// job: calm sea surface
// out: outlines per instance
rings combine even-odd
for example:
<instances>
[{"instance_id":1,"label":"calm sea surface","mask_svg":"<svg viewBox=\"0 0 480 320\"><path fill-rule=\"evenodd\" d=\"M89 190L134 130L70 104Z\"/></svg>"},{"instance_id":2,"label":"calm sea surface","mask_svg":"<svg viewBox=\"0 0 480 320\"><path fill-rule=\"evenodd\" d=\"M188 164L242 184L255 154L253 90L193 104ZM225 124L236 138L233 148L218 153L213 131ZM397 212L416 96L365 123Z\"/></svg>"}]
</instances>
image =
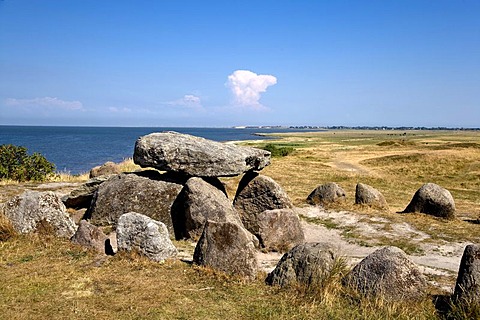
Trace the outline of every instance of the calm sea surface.
<instances>
[{"instance_id":1,"label":"calm sea surface","mask_svg":"<svg viewBox=\"0 0 480 320\"><path fill-rule=\"evenodd\" d=\"M301 131L297 129L270 129L248 128L244 129L226 128L158 128L136 127L63 127L31 126L0 126L0 144L12 144L27 147L29 154L39 152L56 165L57 171L64 171L73 174L77 174L89 171L93 167L109 161L119 162L127 158L133 157L134 144L138 137L154 132L170 130L198 136L217 141L247 140L266 139L266 137L255 136L254 133L271 133Z\"/></svg>"}]
</instances>

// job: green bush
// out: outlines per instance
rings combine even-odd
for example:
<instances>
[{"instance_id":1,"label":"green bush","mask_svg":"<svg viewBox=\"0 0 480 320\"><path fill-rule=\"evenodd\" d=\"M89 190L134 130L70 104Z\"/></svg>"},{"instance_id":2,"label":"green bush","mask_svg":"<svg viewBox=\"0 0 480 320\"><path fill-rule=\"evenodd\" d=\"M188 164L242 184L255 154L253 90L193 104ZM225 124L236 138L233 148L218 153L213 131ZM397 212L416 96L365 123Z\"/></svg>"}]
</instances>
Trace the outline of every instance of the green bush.
<instances>
[{"instance_id":1,"label":"green bush","mask_svg":"<svg viewBox=\"0 0 480 320\"><path fill-rule=\"evenodd\" d=\"M279 147L276 145L271 143L264 146L263 149L271 152L271 156L274 157L283 157L288 155L294 151L294 148L292 147Z\"/></svg>"},{"instance_id":2,"label":"green bush","mask_svg":"<svg viewBox=\"0 0 480 320\"><path fill-rule=\"evenodd\" d=\"M44 181L49 175L54 174L55 170L54 164L50 162L42 155L38 153L34 153L29 156L25 147L17 146L9 144L0 145L0 179L6 179L18 181Z\"/></svg>"}]
</instances>

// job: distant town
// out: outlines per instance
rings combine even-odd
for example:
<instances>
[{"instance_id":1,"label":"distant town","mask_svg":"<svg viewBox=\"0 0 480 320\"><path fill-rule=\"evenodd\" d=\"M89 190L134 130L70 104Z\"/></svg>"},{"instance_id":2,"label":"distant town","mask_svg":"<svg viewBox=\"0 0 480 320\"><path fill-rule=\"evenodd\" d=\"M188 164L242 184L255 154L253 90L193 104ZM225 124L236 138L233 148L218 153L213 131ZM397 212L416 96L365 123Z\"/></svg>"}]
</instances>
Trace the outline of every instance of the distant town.
<instances>
[{"instance_id":1,"label":"distant town","mask_svg":"<svg viewBox=\"0 0 480 320\"><path fill-rule=\"evenodd\" d=\"M316 130L434 130L471 131L480 131L480 127L476 128L452 127L435 127L413 126L400 126L396 127L384 126L315 126L306 125L302 126L235 126L232 128L241 129L293 129Z\"/></svg>"}]
</instances>

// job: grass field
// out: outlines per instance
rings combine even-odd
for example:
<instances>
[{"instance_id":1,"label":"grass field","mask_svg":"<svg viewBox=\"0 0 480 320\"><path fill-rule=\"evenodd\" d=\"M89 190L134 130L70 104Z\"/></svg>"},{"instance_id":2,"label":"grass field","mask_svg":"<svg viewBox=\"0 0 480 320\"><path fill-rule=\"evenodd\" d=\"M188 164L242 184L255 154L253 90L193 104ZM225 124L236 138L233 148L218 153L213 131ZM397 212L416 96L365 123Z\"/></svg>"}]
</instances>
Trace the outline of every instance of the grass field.
<instances>
[{"instance_id":1,"label":"grass field","mask_svg":"<svg viewBox=\"0 0 480 320\"><path fill-rule=\"evenodd\" d=\"M379 299L368 300L342 289L338 280L346 270L336 273L321 287L310 291L303 288L282 290L264 285L265 274L260 274L256 281L248 282L177 260L166 261L162 264L151 262L134 254L120 254L107 258L60 239L35 234L13 237L0 243L0 319L244 319L440 319L431 298L415 303L388 303ZM282 135L282 139L268 142L280 147L291 147L295 150L287 156L273 158L271 165L262 171L282 185L297 206L306 206L305 199L317 185L327 182L338 182L347 191L347 202L331 209L350 210L366 217L378 216L385 217L394 222L405 222L430 235L432 240L480 242L480 225L475 223L480 215L480 132L458 131L406 131L328 131L311 133L295 133ZM420 214L402 215L395 213L404 209L417 189L425 182L437 183L451 191L457 205L457 219L447 222ZM355 186L359 182L369 184L382 192L390 206L389 210L381 211L354 205ZM26 185L3 182L0 186L3 194L18 194ZM234 194L239 178L223 179L230 194ZM187 242L175 242L181 250L191 250L191 244ZM460 309L454 318L472 317ZM322 221L328 228L338 228L334 222ZM396 244L393 240L381 239L383 244ZM267 142L246 143L260 147Z\"/></svg>"}]
</instances>

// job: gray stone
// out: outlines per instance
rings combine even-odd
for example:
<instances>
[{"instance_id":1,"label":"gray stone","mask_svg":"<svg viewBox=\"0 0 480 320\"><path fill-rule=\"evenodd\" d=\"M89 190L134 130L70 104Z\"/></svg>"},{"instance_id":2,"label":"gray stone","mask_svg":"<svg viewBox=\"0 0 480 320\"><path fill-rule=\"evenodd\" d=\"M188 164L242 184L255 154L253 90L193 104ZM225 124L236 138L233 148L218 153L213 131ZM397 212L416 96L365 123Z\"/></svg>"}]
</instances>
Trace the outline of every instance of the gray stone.
<instances>
[{"instance_id":1,"label":"gray stone","mask_svg":"<svg viewBox=\"0 0 480 320\"><path fill-rule=\"evenodd\" d=\"M49 191L45 192L40 192L27 190L23 194L14 197L7 201L4 206L4 214L11 222L16 231L22 233L27 233L35 231L42 232L52 232L61 237L69 238L75 233L76 225L66 212L66 208L59 197L54 193Z\"/></svg>"},{"instance_id":2,"label":"gray stone","mask_svg":"<svg viewBox=\"0 0 480 320\"><path fill-rule=\"evenodd\" d=\"M336 262L337 258L333 246L327 243L306 243L297 246L283 255L281 259L277 264L275 268L266 278L266 283L270 285L277 285L281 287L293 287L299 285L310 287L314 287L321 284L331 272Z\"/></svg>"},{"instance_id":3,"label":"gray stone","mask_svg":"<svg viewBox=\"0 0 480 320\"><path fill-rule=\"evenodd\" d=\"M171 242L167 228L165 224L138 213L130 212L121 215L118 220L116 231L117 242L118 250L132 251L136 251L154 261L160 262L177 255L177 250Z\"/></svg>"},{"instance_id":4,"label":"gray stone","mask_svg":"<svg viewBox=\"0 0 480 320\"><path fill-rule=\"evenodd\" d=\"M253 172L247 172L240 182L234 201L234 206L239 214L245 227L253 234L258 234L258 220L257 216L261 213L267 210L290 208L294 207L293 206L288 196L278 183L269 177Z\"/></svg>"},{"instance_id":5,"label":"gray stone","mask_svg":"<svg viewBox=\"0 0 480 320\"><path fill-rule=\"evenodd\" d=\"M388 209L387 203L383 195L376 189L366 184L358 183L356 187L355 204L361 204L382 209Z\"/></svg>"},{"instance_id":6,"label":"gray stone","mask_svg":"<svg viewBox=\"0 0 480 320\"><path fill-rule=\"evenodd\" d=\"M121 173L121 171L118 165L113 162L110 162L110 161L100 166L97 166L91 169L89 174L89 178L93 178L103 176L107 176Z\"/></svg>"},{"instance_id":7,"label":"gray stone","mask_svg":"<svg viewBox=\"0 0 480 320\"><path fill-rule=\"evenodd\" d=\"M307 202L312 205L324 205L336 202L341 202L345 201L346 194L344 190L337 184L333 182L323 184L316 187L307 198Z\"/></svg>"},{"instance_id":8,"label":"gray stone","mask_svg":"<svg viewBox=\"0 0 480 320\"><path fill-rule=\"evenodd\" d=\"M87 213L87 217L90 217L93 224L101 226L107 225L111 225L115 226L119 217L123 214L132 211L140 213L162 222L166 225L172 235L174 232L171 214L171 207L182 188L183 181L174 182L165 176L158 173L132 173L114 176L102 184L94 195L90 209Z\"/></svg>"},{"instance_id":9,"label":"gray stone","mask_svg":"<svg viewBox=\"0 0 480 320\"><path fill-rule=\"evenodd\" d=\"M270 163L270 152L254 148L239 146L217 142L194 136L168 131L170 132L154 133L141 137L136 141L134 155L134 162L143 167L152 167L160 170L177 172L192 176L205 177L235 176L250 170L260 170Z\"/></svg>"},{"instance_id":10,"label":"gray stone","mask_svg":"<svg viewBox=\"0 0 480 320\"><path fill-rule=\"evenodd\" d=\"M259 240L261 249L262 248L268 251L272 251L285 252L291 249L295 246L305 242L305 236L298 215L291 209L277 209L273 210L268 210L261 213L257 216L258 231L255 234Z\"/></svg>"},{"instance_id":11,"label":"gray stone","mask_svg":"<svg viewBox=\"0 0 480 320\"><path fill-rule=\"evenodd\" d=\"M91 204L94 193L98 190L99 186L109 178L108 176L102 176L100 177L92 178L69 193L69 194L62 197L63 202L67 208L73 208L77 209L84 208L88 208Z\"/></svg>"},{"instance_id":12,"label":"gray stone","mask_svg":"<svg viewBox=\"0 0 480 320\"><path fill-rule=\"evenodd\" d=\"M172 216L175 232L176 239L189 238L198 239L202 233L206 220L210 220L218 222L225 222L229 221L241 225L240 219L232 204L223 192L216 187L201 178L195 177L191 177L187 182L172 206Z\"/></svg>"},{"instance_id":13,"label":"gray stone","mask_svg":"<svg viewBox=\"0 0 480 320\"><path fill-rule=\"evenodd\" d=\"M242 227L236 223L228 222L216 222L207 220L202 234L196 246L193 258L194 263L198 265L210 267L228 274L241 276L252 279L256 277L258 266L254 245L251 239L251 235Z\"/></svg>"},{"instance_id":14,"label":"gray stone","mask_svg":"<svg viewBox=\"0 0 480 320\"><path fill-rule=\"evenodd\" d=\"M365 258L357 265L353 269L342 281L344 285L353 289L365 296L383 298L392 301L398 301L414 299L420 299L426 296L427 283L425 278L418 268L407 256L404 251L396 247L385 247L372 253Z\"/></svg>"},{"instance_id":15,"label":"gray stone","mask_svg":"<svg viewBox=\"0 0 480 320\"><path fill-rule=\"evenodd\" d=\"M480 305L480 245L475 245L474 244L466 246L463 254L460 265L457 279L454 294L454 300L457 304L468 305Z\"/></svg>"},{"instance_id":16,"label":"gray stone","mask_svg":"<svg viewBox=\"0 0 480 320\"><path fill-rule=\"evenodd\" d=\"M449 219L455 219L455 205L454 200L450 192L437 184L431 183L427 183L422 186L414 195L410 203L402 213L420 212L442 218Z\"/></svg>"},{"instance_id":17,"label":"gray stone","mask_svg":"<svg viewBox=\"0 0 480 320\"><path fill-rule=\"evenodd\" d=\"M91 224L85 220L81 220L77 230L71 239L72 243L96 250L97 252L105 254L106 252L111 253L112 249L108 247L107 241L108 237L104 233L101 228L98 227Z\"/></svg>"}]
</instances>

